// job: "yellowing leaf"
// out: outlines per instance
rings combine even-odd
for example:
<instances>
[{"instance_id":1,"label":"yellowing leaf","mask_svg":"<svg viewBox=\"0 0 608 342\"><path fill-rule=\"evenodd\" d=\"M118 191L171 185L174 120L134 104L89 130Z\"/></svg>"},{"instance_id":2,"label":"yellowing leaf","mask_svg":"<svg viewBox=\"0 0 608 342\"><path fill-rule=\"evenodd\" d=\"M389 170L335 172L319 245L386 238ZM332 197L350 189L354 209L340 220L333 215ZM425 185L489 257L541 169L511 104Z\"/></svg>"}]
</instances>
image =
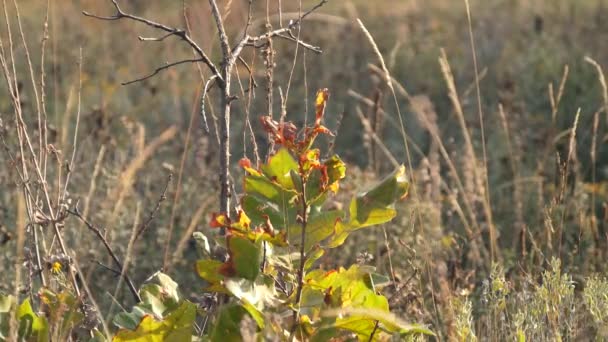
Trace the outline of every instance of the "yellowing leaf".
<instances>
[{"instance_id":1,"label":"yellowing leaf","mask_svg":"<svg viewBox=\"0 0 608 342\"><path fill-rule=\"evenodd\" d=\"M322 119L325 111L326 103L329 97L329 90L325 88L318 91L316 95L315 107L316 113L316 117L315 124L316 126L320 125Z\"/></svg>"},{"instance_id":2,"label":"yellowing leaf","mask_svg":"<svg viewBox=\"0 0 608 342\"><path fill-rule=\"evenodd\" d=\"M158 321L150 315L144 316L135 331L124 329L119 330L113 340L115 342L129 341L134 342L160 342L164 341L169 342L190 341L192 338L193 328L196 312L196 306L189 302L185 301L177 309L168 315L165 319Z\"/></svg>"}]
</instances>

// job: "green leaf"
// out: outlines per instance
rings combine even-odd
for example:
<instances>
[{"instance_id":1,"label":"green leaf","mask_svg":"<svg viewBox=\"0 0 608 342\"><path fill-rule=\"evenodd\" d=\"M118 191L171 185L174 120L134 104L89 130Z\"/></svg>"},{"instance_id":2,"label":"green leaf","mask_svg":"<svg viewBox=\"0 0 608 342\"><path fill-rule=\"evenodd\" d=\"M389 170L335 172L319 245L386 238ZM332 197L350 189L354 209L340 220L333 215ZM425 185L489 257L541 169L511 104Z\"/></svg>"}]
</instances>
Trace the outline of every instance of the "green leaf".
<instances>
[{"instance_id":1,"label":"green leaf","mask_svg":"<svg viewBox=\"0 0 608 342\"><path fill-rule=\"evenodd\" d=\"M306 277L301 300L302 314L318 317L321 314L320 326L311 340L320 341L327 336L335 337L340 335L339 331L349 331L357 334L360 340L368 340L377 323L379 324L376 339L383 334L385 339L393 334L405 335L414 333L425 334L433 334L429 330L422 326L405 323L390 313L387 299L377 293L370 279L378 278L373 273L373 267L353 265L347 270L343 269L326 272L319 270L309 272Z\"/></svg>"},{"instance_id":2,"label":"green leaf","mask_svg":"<svg viewBox=\"0 0 608 342\"><path fill-rule=\"evenodd\" d=\"M325 250L321 248L314 248L309 255L307 255L306 261L304 267L305 270L309 270L314 264L317 260L323 256L325 252Z\"/></svg>"},{"instance_id":3,"label":"green leaf","mask_svg":"<svg viewBox=\"0 0 608 342\"><path fill-rule=\"evenodd\" d=\"M118 327L123 329L136 330L143 317L148 313L144 312L136 306L135 306L131 312L120 312L114 316L113 323Z\"/></svg>"},{"instance_id":4,"label":"green leaf","mask_svg":"<svg viewBox=\"0 0 608 342\"><path fill-rule=\"evenodd\" d=\"M149 279L149 283L143 285L139 292L143 303L148 305L157 318L161 318L165 316L166 312L174 310L179 305L180 299L178 291L178 284L172 280L169 276L161 272L158 272Z\"/></svg>"},{"instance_id":5,"label":"green leaf","mask_svg":"<svg viewBox=\"0 0 608 342\"><path fill-rule=\"evenodd\" d=\"M265 326L264 318L263 313L259 310L253 305L245 300L242 300L241 304L243 307L249 314L254 320L259 328L263 329Z\"/></svg>"},{"instance_id":6,"label":"green leaf","mask_svg":"<svg viewBox=\"0 0 608 342\"><path fill-rule=\"evenodd\" d=\"M328 211L316 213L308 218L308 221L306 226L305 243L305 250L308 251L313 247L331 236L334 232L336 223L340 221L344 216L344 212L340 210L331 210L333 211ZM298 246L301 244L301 238L302 227L299 223L290 228L289 233L289 240L291 244Z\"/></svg>"},{"instance_id":7,"label":"green leaf","mask_svg":"<svg viewBox=\"0 0 608 342\"><path fill-rule=\"evenodd\" d=\"M245 180L244 189L247 194L252 195L270 202L278 206L278 208L283 208L291 204L297 196L297 192L291 189L285 188L276 182L274 182L264 176L246 175Z\"/></svg>"},{"instance_id":8,"label":"green leaf","mask_svg":"<svg viewBox=\"0 0 608 342\"><path fill-rule=\"evenodd\" d=\"M336 155L334 155L323 163L323 167L326 173L326 180L323 179L324 176L321 170L316 169L311 172L306 185L306 197L309 205L321 205L326 198L325 194L331 190L335 192L339 186L339 181L345 177L346 167L342 160Z\"/></svg>"},{"instance_id":9,"label":"green leaf","mask_svg":"<svg viewBox=\"0 0 608 342\"><path fill-rule=\"evenodd\" d=\"M201 232L195 232L191 235L195 241L197 252L198 252L200 257L209 257L211 254L211 250L208 238Z\"/></svg>"},{"instance_id":10,"label":"green leaf","mask_svg":"<svg viewBox=\"0 0 608 342\"><path fill-rule=\"evenodd\" d=\"M374 273L373 272L369 274L369 281L370 287L374 289L374 290L378 290L390 284L391 283L391 279L387 276L382 274Z\"/></svg>"},{"instance_id":11,"label":"green leaf","mask_svg":"<svg viewBox=\"0 0 608 342\"><path fill-rule=\"evenodd\" d=\"M294 159L286 148L281 148L276 154L270 157L268 163L261 166L261 169L268 179L275 181L285 189L294 190L295 188L290 172L298 170L298 163Z\"/></svg>"},{"instance_id":12,"label":"green leaf","mask_svg":"<svg viewBox=\"0 0 608 342\"><path fill-rule=\"evenodd\" d=\"M210 341L235 342L239 342L243 340L240 331L240 324L243 319L248 313L246 309L241 306L234 304L229 304L223 306L214 325L213 329L210 336Z\"/></svg>"},{"instance_id":13,"label":"green leaf","mask_svg":"<svg viewBox=\"0 0 608 342\"><path fill-rule=\"evenodd\" d=\"M112 341L116 342L127 341L155 342L165 341L169 342L188 341L192 339L193 326L196 314L196 305L187 301L183 301L181 305L167 316L165 319L159 321L150 315L145 315L138 325L136 330L120 329Z\"/></svg>"},{"instance_id":14,"label":"green leaf","mask_svg":"<svg viewBox=\"0 0 608 342\"><path fill-rule=\"evenodd\" d=\"M394 218L397 213L394 207L394 202L407 195L409 184L406 177L405 171L405 167L401 166L372 189L357 196L352 200L349 209L349 222L338 222L336 225L336 233L329 244L329 247L333 248L343 244L350 233L359 229L388 222Z\"/></svg>"},{"instance_id":15,"label":"green leaf","mask_svg":"<svg viewBox=\"0 0 608 342\"><path fill-rule=\"evenodd\" d=\"M225 286L232 295L240 300L244 303L248 303L254 306L258 310L262 310L267 306L273 306L279 303L274 285L274 278L267 276L260 277L254 282L244 279L227 279L225 282ZM252 315L258 322L258 319L252 314Z\"/></svg>"},{"instance_id":16,"label":"green leaf","mask_svg":"<svg viewBox=\"0 0 608 342\"><path fill-rule=\"evenodd\" d=\"M220 268L222 267L223 263L217 260L208 259L206 260L201 260L197 261L196 265L196 269L199 276L203 279L213 284L221 282L225 278L220 272Z\"/></svg>"},{"instance_id":17,"label":"green leaf","mask_svg":"<svg viewBox=\"0 0 608 342\"><path fill-rule=\"evenodd\" d=\"M323 311L323 316L328 317L337 317L336 322L331 326L325 328L334 328L345 329L356 333L360 338L360 340L368 340L377 321L379 324L379 331L386 332L391 334L396 333L403 336L405 335L418 334L434 336L436 335L423 325L407 323L388 311L369 308L346 307L341 309Z\"/></svg>"},{"instance_id":18,"label":"green leaf","mask_svg":"<svg viewBox=\"0 0 608 342\"><path fill-rule=\"evenodd\" d=\"M47 308L47 316L49 321L49 325L56 328L55 333L59 339L67 339L72 329L80 323L84 319L84 315L79 311L79 302L75 296L69 292L63 291L59 293L55 293L46 288L42 288L39 293L40 298Z\"/></svg>"},{"instance_id":19,"label":"green leaf","mask_svg":"<svg viewBox=\"0 0 608 342\"><path fill-rule=\"evenodd\" d=\"M17 310L17 317L19 321L19 337L29 340L34 340L39 342L48 341L49 339L49 328L47 320L44 316L39 316L35 313L34 313L28 298L24 300Z\"/></svg>"},{"instance_id":20,"label":"green leaf","mask_svg":"<svg viewBox=\"0 0 608 342\"><path fill-rule=\"evenodd\" d=\"M309 288L320 292L324 294L326 303L333 307L342 307L342 305L347 305L353 307L359 307L374 308L384 310L388 310L388 303L385 297L377 294L374 289L370 286L369 279L369 271L357 265L353 265L347 270L343 269L327 272L323 272L319 270L308 273L305 279L306 283L305 289Z\"/></svg>"},{"instance_id":21,"label":"green leaf","mask_svg":"<svg viewBox=\"0 0 608 342\"><path fill-rule=\"evenodd\" d=\"M401 166L380 183L370 190L357 196L351 203L350 208L350 225L360 228L367 226L385 223L391 220L395 215L394 206L394 202L406 195L409 187L405 173L405 167Z\"/></svg>"},{"instance_id":22,"label":"green leaf","mask_svg":"<svg viewBox=\"0 0 608 342\"><path fill-rule=\"evenodd\" d=\"M16 301L14 297L10 295L5 295L0 293L0 341L4 341L8 338L9 328L9 322L11 318L11 313L15 309Z\"/></svg>"},{"instance_id":23,"label":"green leaf","mask_svg":"<svg viewBox=\"0 0 608 342\"><path fill-rule=\"evenodd\" d=\"M280 230L288 224L295 221L296 213L295 208L287 206L281 209L279 206L266 200L258 198L257 196L245 194L241 200L241 205L243 209L250 218L254 226L257 226L266 222L266 216L268 218L275 229ZM285 210L284 214L279 210Z\"/></svg>"},{"instance_id":24,"label":"green leaf","mask_svg":"<svg viewBox=\"0 0 608 342\"><path fill-rule=\"evenodd\" d=\"M108 341L106 338L99 330L95 329L91 332L93 333L93 337L87 342L104 342Z\"/></svg>"},{"instance_id":25,"label":"green leaf","mask_svg":"<svg viewBox=\"0 0 608 342\"><path fill-rule=\"evenodd\" d=\"M327 171L330 184L338 181L345 178L346 174L346 166L344 162L336 155L331 157L331 158L324 162L324 164L327 168Z\"/></svg>"},{"instance_id":26,"label":"green leaf","mask_svg":"<svg viewBox=\"0 0 608 342\"><path fill-rule=\"evenodd\" d=\"M16 302L14 297L10 295L6 295L0 294L0 314L10 312L12 308L15 303Z\"/></svg>"},{"instance_id":27,"label":"green leaf","mask_svg":"<svg viewBox=\"0 0 608 342\"><path fill-rule=\"evenodd\" d=\"M230 257L229 263L231 263L236 273L235 276L236 276L253 281L259 273L263 254L262 251L262 245L261 241L253 242L246 238L238 236L231 236L228 241L228 246Z\"/></svg>"}]
</instances>

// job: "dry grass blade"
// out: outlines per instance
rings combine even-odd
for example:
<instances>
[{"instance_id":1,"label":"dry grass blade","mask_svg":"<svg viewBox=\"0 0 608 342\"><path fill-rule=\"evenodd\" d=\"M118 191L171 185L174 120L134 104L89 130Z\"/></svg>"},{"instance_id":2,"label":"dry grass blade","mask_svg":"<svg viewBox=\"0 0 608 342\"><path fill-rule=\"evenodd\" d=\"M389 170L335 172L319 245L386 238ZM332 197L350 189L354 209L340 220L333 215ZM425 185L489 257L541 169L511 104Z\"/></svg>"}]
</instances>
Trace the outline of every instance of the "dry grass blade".
<instances>
[{"instance_id":1,"label":"dry grass blade","mask_svg":"<svg viewBox=\"0 0 608 342\"><path fill-rule=\"evenodd\" d=\"M488 228L490 237L491 253L491 261L494 262L496 258L500 259L497 239L497 235L494 224L490 196L487 153L486 143L484 118L481 100L480 80L480 76L477 59L477 53L475 45L475 41L473 32L470 5L468 0L464 0L466 9L471 52L473 61L477 106L480 129L483 160L483 177L485 185L484 198L484 205L486 217L488 221Z\"/></svg>"},{"instance_id":2,"label":"dry grass blade","mask_svg":"<svg viewBox=\"0 0 608 342\"><path fill-rule=\"evenodd\" d=\"M402 116L391 76L383 57L373 37L360 19L357 19L359 26L365 35L380 63L384 74L385 81L391 92L392 98L396 109L399 122L399 125L405 151L408 169L410 170L411 184L412 196L415 203L420 205L420 200L417 188L417 182L414 174L414 170L404 122ZM421 227L423 220L419 209L415 209L416 215L418 222L418 229L422 229ZM427 276L431 278L429 261L424 259L424 262L427 266ZM433 300L434 307L437 308L435 301L434 287L431 285L431 293ZM438 312L435 310L435 323L439 324L440 321ZM395 284L396 280L394 274L392 274L392 279ZM388 261L392 263L392 259Z\"/></svg>"},{"instance_id":3,"label":"dry grass blade","mask_svg":"<svg viewBox=\"0 0 608 342\"><path fill-rule=\"evenodd\" d=\"M608 115L608 88L603 70L600 64L598 63L590 57L586 55L585 60L585 61L595 67L598 74L598 78L602 88L602 96L604 103L604 110L607 115Z\"/></svg>"}]
</instances>

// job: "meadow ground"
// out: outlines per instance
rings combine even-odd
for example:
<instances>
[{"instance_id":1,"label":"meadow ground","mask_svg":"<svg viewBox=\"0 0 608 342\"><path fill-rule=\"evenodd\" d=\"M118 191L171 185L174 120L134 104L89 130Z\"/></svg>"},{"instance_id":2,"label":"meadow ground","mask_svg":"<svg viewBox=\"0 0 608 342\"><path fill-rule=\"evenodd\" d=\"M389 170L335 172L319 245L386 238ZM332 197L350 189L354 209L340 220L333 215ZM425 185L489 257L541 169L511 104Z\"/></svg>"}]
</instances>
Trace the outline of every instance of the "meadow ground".
<instances>
[{"instance_id":1,"label":"meadow ground","mask_svg":"<svg viewBox=\"0 0 608 342\"><path fill-rule=\"evenodd\" d=\"M328 87L331 93L325 123L337 136L321 143L341 156L351 171L344 187L346 199L391 171L396 163L404 163L413 184L408 198L398 204L399 217L379 229L351 236L344 250L324 256L320 262L326 268L353 263L371 264L385 274L393 273L395 282L385 290L392 308L403 320L427 324L441 340L507 340L602 339L608 337L608 285L606 263L608 240L608 92L602 69L608 65L608 3L602 0L470 0L471 28L464 1L331 0L304 21L300 38L324 50L320 54L285 39L274 39L272 57L267 50L246 49L235 70L231 163L235 180L243 175L237 163L242 156L254 157L252 134L263 157L269 144L257 117L268 114L268 71L272 70L272 111L278 118L284 102L288 121L309 122L313 119L315 90ZM128 260L130 276L137 285L160 269L172 276L191 299L200 295L201 283L192 266L198 257L191 235L195 230L210 234L209 215L218 208L218 93L210 91L207 106L210 133L203 131L200 94L209 75L202 65L190 63L173 67L139 83L120 85L147 74L163 64L192 56L192 50L175 36L158 41L140 41L138 37L159 37L158 31L130 20L102 21L82 15L82 10L102 15L113 14L110 0L46 1L23 0L3 3L7 14L0 21L0 39L20 96L20 104L35 147L40 139L36 113L43 113L48 122L45 171L52 197L106 230L105 235L116 253ZM39 284L29 278L32 248L24 233L32 222L20 170L20 147L11 95L4 77L0 86L0 266L0 291L13 294L17 283L22 297ZM62 228L65 246L72 251L84 278L107 318L122 310L115 302L131 305L127 285L115 292L117 275L103 267L112 261L98 239L75 217L69 217ZM215 62L221 57L215 28L207 2L181 1L123 1L130 12L177 27L189 26L190 34ZM298 1L254 1L252 31L263 33L266 13L274 27L298 18ZM241 37L248 14L247 1L220 1L229 38ZM41 229L39 237L51 261L57 244L53 231ZM391 88L377 56L357 19L369 30L393 79ZM147 221L151 212L154 216L137 243L131 245L133 229ZM34 189L44 188L32 173L25 177ZM301 8L312 8L318 1L305 0ZM71 177L64 196L65 175ZM258 86L248 92L251 78ZM237 180L234 191L242 191Z\"/></svg>"}]
</instances>

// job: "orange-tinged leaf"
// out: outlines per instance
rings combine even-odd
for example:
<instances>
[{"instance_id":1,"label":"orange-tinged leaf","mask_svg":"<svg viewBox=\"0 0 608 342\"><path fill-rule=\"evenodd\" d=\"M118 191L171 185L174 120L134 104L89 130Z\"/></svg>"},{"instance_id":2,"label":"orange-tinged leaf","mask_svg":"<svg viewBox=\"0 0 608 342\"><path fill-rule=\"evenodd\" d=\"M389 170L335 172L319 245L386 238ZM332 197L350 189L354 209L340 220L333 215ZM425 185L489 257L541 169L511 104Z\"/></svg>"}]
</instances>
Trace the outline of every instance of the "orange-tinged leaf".
<instances>
[{"instance_id":1,"label":"orange-tinged leaf","mask_svg":"<svg viewBox=\"0 0 608 342\"><path fill-rule=\"evenodd\" d=\"M237 214L237 222L234 226L236 227L234 228L239 228L245 230L249 230L249 229L251 222L250 218L249 218L243 210L239 210Z\"/></svg>"},{"instance_id":2,"label":"orange-tinged leaf","mask_svg":"<svg viewBox=\"0 0 608 342\"><path fill-rule=\"evenodd\" d=\"M248 158L244 157L239 160L239 165L244 168L251 168L251 162Z\"/></svg>"},{"instance_id":3,"label":"orange-tinged leaf","mask_svg":"<svg viewBox=\"0 0 608 342\"><path fill-rule=\"evenodd\" d=\"M239 162L239 164L245 171L251 175L260 176L261 174L259 171L252 167L251 162L248 158L242 158Z\"/></svg>"},{"instance_id":4,"label":"orange-tinged leaf","mask_svg":"<svg viewBox=\"0 0 608 342\"><path fill-rule=\"evenodd\" d=\"M226 227L230 225L230 220L225 214L221 213L212 213L212 216L210 224L211 227L216 228Z\"/></svg>"},{"instance_id":5,"label":"orange-tinged leaf","mask_svg":"<svg viewBox=\"0 0 608 342\"><path fill-rule=\"evenodd\" d=\"M318 125L320 126L315 127L313 131L316 134L321 134L319 133L326 134L333 136L335 135L326 127L322 125Z\"/></svg>"},{"instance_id":6,"label":"orange-tinged leaf","mask_svg":"<svg viewBox=\"0 0 608 342\"><path fill-rule=\"evenodd\" d=\"M320 124L323 117L326 105L326 103L329 97L329 92L327 88L323 89L322 89L317 92L315 105L316 111L316 117L315 126L321 125Z\"/></svg>"}]
</instances>

